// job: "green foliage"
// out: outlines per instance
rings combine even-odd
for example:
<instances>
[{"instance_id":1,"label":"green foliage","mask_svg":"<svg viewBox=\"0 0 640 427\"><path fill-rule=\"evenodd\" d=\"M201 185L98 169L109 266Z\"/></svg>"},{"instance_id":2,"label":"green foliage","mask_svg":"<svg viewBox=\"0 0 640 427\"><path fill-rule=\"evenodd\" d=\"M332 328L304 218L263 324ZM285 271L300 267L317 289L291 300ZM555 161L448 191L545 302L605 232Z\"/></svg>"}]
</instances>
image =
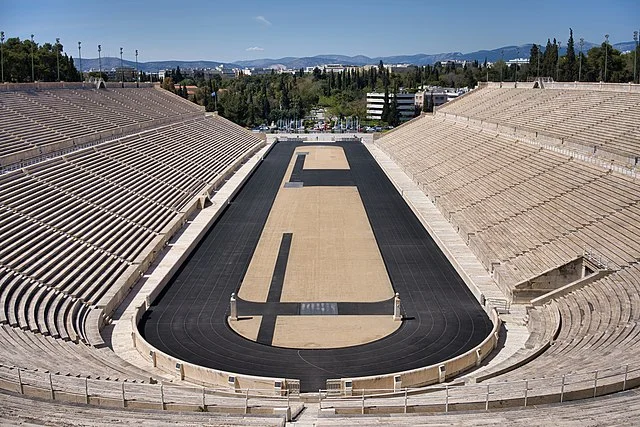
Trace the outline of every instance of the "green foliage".
<instances>
[{"instance_id":1,"label":"green foliage","mask_svg":"<svg viewBox=\"0 0 640 427\"><path fill-rule=\"evenodd\" d=\"M400 123L400 113L398 108L398 104L397 97L393 96L390 104L388 114L385 121L391 126L398 126ZM393 92L397 93L397 89Z\"/></svg>"},{"instance_id":2,"label":"green foliage","mask_svg":"<svg viewBox=\"0 0 640 427\"><path fill-rule=\"evenodd\" d=\"M605 66L606 68L606 82L629 82L632 78L632 71L625 67L625 56L608 44L603 43L598 47L594 47L589 50L586 59L583 63L583 81L605 81Z\"/></svg>"},{"instance_id":3,"label":"green foliage","mask_svg":"<svg viewBox=\"0 0 640 427\"><path fill-rule=\"evenodd\" d=\"M167 77L163 79L163 81L161 87L164 89L174 93L177 93L173 80L171 77Z\"/></svg>"},{"instance_id":4,"label":"green foliage","mask_svg":"<svg viewBox=\"0 0 640 427\"><path fill-rule=\"evenodd\" d=\"M533 44L530 51L530 55L528 71L527 75L538 76L540 71L541 61L541 55L540 50L536 44Z\"/></svg>"},{"instance_id":5,"label":"green foliage","mask_svg":"<svg viewBox=\"0 0 640 427\"><path fill-rule=\"evenodd\" d=\"M164 79L163 88L182 95L181 85L194 82L199 88L190 99L205 107L206 111L215 111L216 103L210 92L217 91L217 110L220 114L243 126L252 127L263 124L270 124L279 120L304 119L313 108L324 107L329 117L342 118L356 116L363 120L366 116L366 93L374 91L386 92L385 123L393 125L399 124L399 112L392 96L393 88L401 88L406 91L417 91L423 84L460 87L475 85L484 78L487 69L476 62L463 67L447 64L409 67L406 71L393 73L382 64L364 69L350 69L341 73L317 69L306 75L299 70L294 74L272 74L252 76L240 76L230 79L215 78L207 81L197 72L192 79L176 81L178 69L172 71L172 79Z\"/></svg>"},{"instance_id":6,"label":"green foliage","mask_svg":"<svg viewBox=\"0 0 640 427\"><path fill-rule=\"evenodd\" d=\"M570 27L570 35L567 44L567 48L565 58L561 65L562 73L561 78L565 81L576 81L578 73L578 64L576 58L573 35L572 29Z\"/></svg>"},{"instance_id":7,"label":"green foliage","mask_svg":"<svg viewBox=\"0 0 640 427\"><path fill-rule=\"evenodd\" d=\"M548 39L546 48L536 45L532 46L528 64L507 66L503 59L492 64L475 62L463 64L449 62L423 66L414 66L400 71L392 72L381 62L375 66L346 70L341 73L316 68L310 73L304 74L301 69L292 74L270 74L251 76L242 75L228 79L217 76L207 80L202 72L195 72L193 78L185 79L179 69L173 70L172 77L164 80L162 87L186 97L186 85L196 84L198 88L189 99L205 107L206 111L215 111L242 126L251 127L286 120L303 120L315 108L325 108L328 117L343 118L358 115L362 124L366 123L366 92L385 92L383 122L394 126L398 124L400 118L397 103L392 95L396 90L417 91L425 86L466 87L475 87L479 81L514 81L516 77L520 81L531 80L538 76L571 81L577 80L579 63L582 63L581 81L598 81L603 79L605 49L607 53L607 82L627 82L633 79L633 52L624 55L609 45L596 47L580 56L576 54L571 28L565 56L559 57L559 46L557 40ZM210 96L215 90L217 98Z\"/></svg>"},{"instance_id":8,"label":"green foliage","mask_svg":"<svg viewBox=\"0 0 640 427\"><path fill-rule=\"evenodd\" d=\"M383 108L381 114L381 120L385 122L389 122L390 113L389 94L388 87L385 87L383 106Z\"/></svg>"},{"instance_id":9,"label":"green foliage","mask_svg":"<svg viewBox=\"0 0 640 427\"><path fill-rule=\"evenodd\" d=\"M172 74L174 81L179 83L183 81L184 79L179 66L177 68Z\"/></svg>"},{"instance_id":10,"label":"green foliage","mask_svg":"<svg viewBox=\"0 0 640 427\"><path fill-rule=\"evenodd\" d=\"M570 28L565 56L558 57L559 47L556 40L548 41L543 56L540 75L544 77L552 77L560 81L578 81L579 71L581 67L580 81L587 82L605 81L605 67L606 69L606 82L615 83L625 83L633 80L633 52L623 54L605 41L599 46L593 47L587 52L576 54L572 28ZM534 54L534 48L532 48L529 66L536 65ZM528 75L533 75L530 71Z\"/></svg>"},{"instance_id":11,"label":"green foliage","mask_svg":"<svg viewBox=\"0 0 640 427\"><path fill-rule=\"evenodd\" d=\"M47 43L40 45L30 40L21 40L17 38L8 38L3 45L4 67L4 76L6 82L32 82L32 62L33 64L33 75L36 81L57 81L58 75L58 62L60 69L60 81L81 81L81 74L75 67L73 59L65 53L63 45L59 43Z\"/></svg>"},{"instance_id":12,"label":"green foliage","mask_svg":"<svg viewBox=\"0 0 640 427\"><path fill-rule=\"evenodd\" d=\"M557 42L554 37L552 45L549 38L543 55L542 64L542 68L541 72L542 76L551 76L555 78L557 69L558 61L558 55L559 51Z\"/></svg>"}]
</instances>

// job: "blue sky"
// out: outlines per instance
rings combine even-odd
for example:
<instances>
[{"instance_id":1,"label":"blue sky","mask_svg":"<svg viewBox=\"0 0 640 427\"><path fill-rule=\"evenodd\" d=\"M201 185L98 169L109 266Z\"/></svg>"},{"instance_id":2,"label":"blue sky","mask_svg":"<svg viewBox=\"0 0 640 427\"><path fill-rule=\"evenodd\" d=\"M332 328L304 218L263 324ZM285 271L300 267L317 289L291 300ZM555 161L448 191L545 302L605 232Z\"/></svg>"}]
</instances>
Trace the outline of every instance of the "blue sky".
<instances>
[{"instance_id":1,"label":"blue sky","mask_svg":"<svg viewBox=\"0 0 640 427\"><path fill-rule=\"evenodd\" d=\"M27 38L33 33L38 42L53 42L58 36L68 53L77 57L77 42L82 40L82 57L97 57L97 45L101 43L104 56L118 56L121 45L126 59L134 59L134 49L139 49L141 62L157 60L212 60L228 62L245 59L332 54L379 56L457 51L466 52L532 42L545 43L546 39L556 37L566 44L569 26L573 28L576 41L583 36L587 41L600 42L608 32L612 43L632 40L633 31L640 28L640 9L636 0L563 1L540 0L533 2L504 1L354 0L324 0L320 1L290 0L193 0L184 2L159 0L150 2L113 0L95 2L91 0L0 0L0 29L9 37Z\"/></svg>"}]
</instances>

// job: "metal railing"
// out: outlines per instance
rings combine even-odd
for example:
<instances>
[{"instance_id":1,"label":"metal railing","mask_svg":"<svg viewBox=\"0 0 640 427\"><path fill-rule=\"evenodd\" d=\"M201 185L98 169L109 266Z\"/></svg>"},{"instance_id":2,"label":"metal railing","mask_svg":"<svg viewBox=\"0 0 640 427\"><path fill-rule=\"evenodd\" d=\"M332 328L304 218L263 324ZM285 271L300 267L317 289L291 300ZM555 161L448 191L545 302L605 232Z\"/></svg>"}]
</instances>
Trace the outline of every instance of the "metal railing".
<instances>
[{"instance_id":1,"label":"metal railing","mask_svg":"<svg viewBox=\"0 0 640 427\"><path fill-rule=\"evenodd\" d=\"M239 412L250 414L253 408L286 408L290 413L292 404L299 406L299 400L286 390L281 390L241 389L233 390L185 385L167 385L71 376L44 371L31 370L14 367L0 366L0 389L9 391L32 397L110 407L134 407L144 409L180 410L223 412Z\"/></svg>"},{"instance_id":2,"label":"metal railing","mask_svg":"<svg viewBox=\"0 0 640 427\"><path fill-rule=\"evenodd\" d=\"M640 368L621 367L550 377L464 385L442 385L420 388L361 390L352 390L350 397L336 394L336 390L319 390L319 409L333 409L338 413L367 413L374 408L377 413L438 411L443 412L476 409L485 410L501 407L525 407L533 405L563 402L596 397L626 390L640 385ZM291 405L301 408L301 403L284 390L273 396L264 395L265 390L238 389L234 392L222 389L184 385L179 386L98 379L63 375L50 372L0 366L0 388L27 396L69 402L111 407L133 407L145 409L180 410L251 413L253 408L285 409L294 412Z\"/></svg>"},{"instance_id":3,"label":"metal railing","mask_svg":"<svg viewBox=\"0 0 640 427\"><path fill-rule=\"evenodd\" d=\"M319 390L319 410L332 409L341 414L359 413L365 414L374 410L378 413L439 412L449 412L459 410L485 410L508 407L527 407L533 405L556 403L592 398L626 390L640 385L640 368L621 367L549 377L465 385L442 385L420 388L351 390L351 396L340 395L336 390ZM271 396L264 395L266 390L239 389L234 392L222 389L184 385L179 386L76 377L49 372L10 367L0 366L0 388L26 396L68 402L89 404L98 406L148 409L251 413L254 408L278 410L285 410L290 414L299 412L304 405L284 389Z\"/></svg>"},{"instance_id":4,"label":"metal railing","mask_svg":"<svg viewBox=\"0 0 640 427\"><path fill-rule=\"evenodd\" d=\"M583 257L590 261L594 264L599 268L603 269L620 270L621 266L603 256L600 252L595 249L585 245L583 252Z\"/></svg>"},{"instance_id":5,"label":"metal railing","mask_svg":"<svg viewBox=\"0 0 640 427\"><path fill-rule=\"evenodd\" d=\"M406 388L399 390L384 389L370 390L352 390L350 398L343 395L337 396L335 390L319 390L319 409L333 409L338 413L346 414L359 412L363 414L369 413L375 409L375 413L440 412L448 412L458 410L488 410L492 408L517 407L563 402L596 397L626 390L640 385L640 368L633 368L626 365L620 367L581 373L574 373L551 377L462 385L441 385L422 388Z\"/></svg>"},{"instance_id":6,"label":"metal railing","mask_svg":"<svg viewBox=\"0 0 640 427\"><path fill-rule=\"evenodd\" d=\"M488 308L495 308L499 314L508 314L510 311L510 304L509 300L502 298L486 298L486 304Z\"/></svg>"}]
</instances>

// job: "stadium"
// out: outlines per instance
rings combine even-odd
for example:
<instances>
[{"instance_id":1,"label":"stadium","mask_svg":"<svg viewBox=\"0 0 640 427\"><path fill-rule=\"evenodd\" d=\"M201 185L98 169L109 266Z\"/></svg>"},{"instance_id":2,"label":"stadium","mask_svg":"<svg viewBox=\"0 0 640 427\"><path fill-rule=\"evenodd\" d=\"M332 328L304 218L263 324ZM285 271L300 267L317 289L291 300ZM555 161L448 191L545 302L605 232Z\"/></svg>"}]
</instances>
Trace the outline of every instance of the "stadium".
<instances>
[{"instance_id":1,"label":"stadium","mask_svg":"<svg viewBox=\"0 0 640 427\"><path fill-rule=\"evenodd\" d=\"M635 178L640 146L640 89L634 84L555 83L539 80L534 83L488 83L384 134L256 134L152 84L33 83L0 85L0 228L2 235L0 271L0 414L9 423L51 421L69 424L170 423L189 425L323 425L368 424L385 425L506 423L527 426L561 419L571 423L615 424L639 416L640 359L638 355L640 304L640 189Z\"/></svg>"}]
</instances>

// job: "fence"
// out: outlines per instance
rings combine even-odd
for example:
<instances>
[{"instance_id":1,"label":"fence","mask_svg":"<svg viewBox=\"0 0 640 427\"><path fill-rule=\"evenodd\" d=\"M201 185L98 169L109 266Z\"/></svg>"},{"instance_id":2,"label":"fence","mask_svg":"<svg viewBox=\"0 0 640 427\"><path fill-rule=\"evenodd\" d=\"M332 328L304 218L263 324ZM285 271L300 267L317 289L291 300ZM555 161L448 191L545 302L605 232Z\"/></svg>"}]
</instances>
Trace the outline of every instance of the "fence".
<instances>
[{"instance_id":1,"label":"fence","mask_svg":"<svg viewBox=\"0 0 640 427\"><path fill-rule=\"evenodd\" d=\"M621 266L614 262L609 260L605 257L598 251L593 248L586 246L583 251L583 257L588 260L595 264L598 268L603 269L620 270Z\"/></svg>"},{"instance_id":2,"label":"fence","mask_svg":"<svg viewBox=\"0 0 640 427\"><path fill-rule=\"evenodd\" d=\"M640 385L640 368L630 369L628 364L620 367L583 373L568 374L556 377L453 386L448 385L414 389L407 388L400 391L386 390L353 390L353 397L335 397L335 390L320 390L319 394L320 410L334 409L336 414L443 412L466 410L487 410L495 408L516 407L563 402L600 396L629 389Z\"/></svg>"},{"instance_id":3,"label":"fence","mask_svg":"<svg viewBox=\"0 0 640 427\"><path fill-rule=\"evenodd\" d=\"M640 385L640 368L632 368L625 365L620 367L552 377L456 386L442 385L423 388L405 388L401 390L382 389L372 390L353 390L352 397L337 396L335 390L319 390L319 409L332 409L341 414L439 412L515 407L564 402L595 397L626 390ZM287 413L288 418L300 411L304 405L289 395L265 397L264 390L243 389L231 394L228 390L190 386L173 386L68 376L46 372L0 366L0 388L26 396L68 402L110 407L191 411L206 411L243 414L262 413Z\"/></svg>"},{"instance_id":4,"label":"fence","mask_svg":"<svg viewBox=\"0 0 640 427\"><path fill-rule=\"evenodd\" d=\"M230 390L183 385L178 386L98 379L62 375L44 371L27 370L13 367L0 366L0 389L18 393L26 396L75 403L81 403L109 407L190 411L202 411L245 414L258 413L274 413L281 411L290 414L302 409L299 401L286 393L282 396L264 396L265 390L238 389L234 394ZM292 404L297 408L291 409Z\"/></svg>"}]
</instances>

